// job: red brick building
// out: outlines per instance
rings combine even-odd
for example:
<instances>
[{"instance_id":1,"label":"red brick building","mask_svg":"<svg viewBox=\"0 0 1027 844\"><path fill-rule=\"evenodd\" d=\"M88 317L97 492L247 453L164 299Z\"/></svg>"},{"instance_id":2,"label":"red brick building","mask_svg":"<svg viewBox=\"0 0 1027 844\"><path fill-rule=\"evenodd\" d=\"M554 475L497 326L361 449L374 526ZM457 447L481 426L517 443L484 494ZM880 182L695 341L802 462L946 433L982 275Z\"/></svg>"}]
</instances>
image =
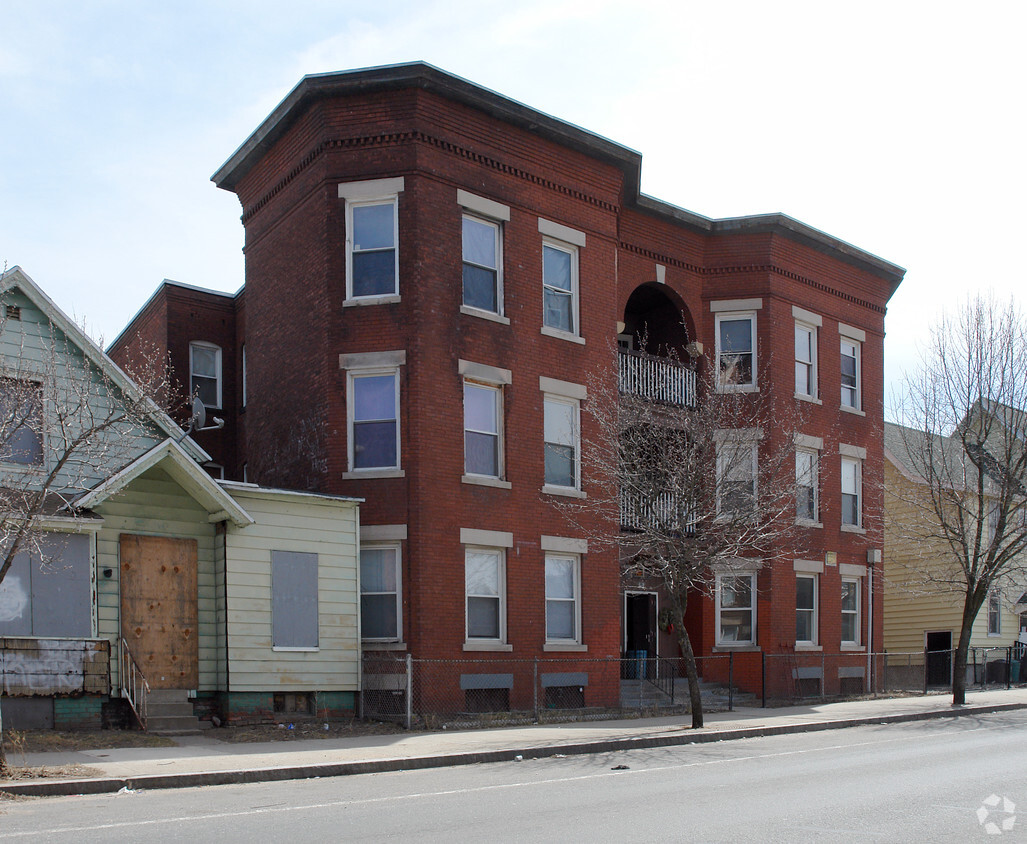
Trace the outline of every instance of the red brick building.
<instances>
[{"instance_id":1,"label":"red brick building","mask_svg":"<svg viewBox=\"0 0 1027 844\"><path fill-rule=\"evenodd\" d=\"M583 688L587 705L616 701L618 679L588 660L641 650L676 656L673 638L656 630L659 596L641 585L622 584L616 551L586 541L595 531L619 529L599 519L575 529L554 502L588 495L591 479L581 476L581 411L589 373L608 372L614 342L640 366L661 366L637 347L644 334L653 348L704 349L696 365L722 367L718 355L731 353L736 388L754 390L775 383L809 404L809 430L797 442L797 470L812 480L797 519L811 532L802 559L733 575L691 614L696 654L736 652L736 680L758 683L761 654L862 653L880 641L880 601L868 586L881 546L881 490L861 479L881 476L884 316L902 269L780 214L713 221L638 193L641 157L631 150L422 63L305 77L212 178L239 197L246 234L246 289L232 297L165 282L111 348L123 364L145 339L165 348L226 429L196 436L230 478L363 497L364 649L435 658L477 660L438 686L457 703L479 693L491 704L523 708L534 687L512 660L565 658L542 686ZM793 671L831 691L866 675L855 665Z\"/></svg>"}]
</instances>

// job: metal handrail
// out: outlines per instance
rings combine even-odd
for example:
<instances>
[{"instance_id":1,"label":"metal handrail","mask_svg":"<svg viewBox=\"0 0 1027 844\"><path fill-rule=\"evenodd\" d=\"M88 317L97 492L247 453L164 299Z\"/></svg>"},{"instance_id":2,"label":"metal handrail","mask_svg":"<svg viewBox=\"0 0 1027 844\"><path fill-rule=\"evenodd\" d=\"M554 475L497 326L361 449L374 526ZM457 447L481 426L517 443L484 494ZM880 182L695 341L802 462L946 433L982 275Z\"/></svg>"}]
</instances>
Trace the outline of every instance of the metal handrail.
<instances>
[{"instance_id":1,"label":"metal handrail","mask_svg":"<svg viewBox=\"0 0 1027 844\"><path fill-rule=\"evenodd\" d=\"M639 352L621 350L619 354L619 390L624 393L666 403L691 407L695 406L696 386L696 373L676 361Z\"/></svg>"},{"instance_id":2,"label":"metal handrail","mask_svg":"<svg viewBox=\"0 0 1027 844\"><path fill-rule=\"evenodd\" d=\"M645 680L670 698L670 703L674 704L676 671L674 663L670 660L660 657L647 657L645 670L642 675Z\"/></svg>"},{"instance_id":3,"label":"metal handrail","mask_svg":"<svg viewBox=\"0 0 1027 844\"><path fill-rule=\"evenodd\" d=\"M139 722L142 729L146 730L148 701L150 689L149 684L131 653L125 640L122 637L119 641L119 668L121 692L128 701Z\"/></svg>"}]
</instances>

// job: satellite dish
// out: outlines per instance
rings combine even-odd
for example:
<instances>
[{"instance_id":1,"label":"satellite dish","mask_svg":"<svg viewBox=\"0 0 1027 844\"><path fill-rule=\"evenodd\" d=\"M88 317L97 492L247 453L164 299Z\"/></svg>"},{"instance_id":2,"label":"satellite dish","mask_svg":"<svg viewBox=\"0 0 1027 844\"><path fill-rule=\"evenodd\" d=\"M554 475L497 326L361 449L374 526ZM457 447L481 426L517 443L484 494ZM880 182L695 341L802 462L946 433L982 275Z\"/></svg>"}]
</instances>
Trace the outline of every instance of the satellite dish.
<instances>
[{"instance_id":1,"label":"satellite dish","mask_svg":"<svg viewBox=\"0 0 1027 844\"><path fill-rule=\"evenodd\" d=\"M192 407L192 416L190 422L190 430L195 429L203 428L206 422L206 412L204 404L198 396L194 396Z\"/></svg>"}]
</instances>

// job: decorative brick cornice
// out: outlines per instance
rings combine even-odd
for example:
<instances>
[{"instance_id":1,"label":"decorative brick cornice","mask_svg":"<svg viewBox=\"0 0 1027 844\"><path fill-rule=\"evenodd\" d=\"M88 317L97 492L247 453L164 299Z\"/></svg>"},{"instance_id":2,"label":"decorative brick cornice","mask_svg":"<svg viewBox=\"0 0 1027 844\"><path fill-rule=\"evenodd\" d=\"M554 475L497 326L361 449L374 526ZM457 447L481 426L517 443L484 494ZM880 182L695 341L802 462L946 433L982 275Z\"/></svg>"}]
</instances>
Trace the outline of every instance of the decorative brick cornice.
<instances>
[{"instance_id":1,"label":"decorative brick cornice","mask_svg":"<svg viewBox=\"0 0 1027 844\"><path fill-rule=\"evenodd\" d=\"M388 146L396 146L414 142L428 145L487 168L554 191L610 213L619 213L619 205L602 199L531 172L422 131L410 131L356 137L327 139L313 149L256 201L243 211L242 220L244 224L251 219L291 182L328 150L353 149Z\"/></svg>"},{"instance_id":2,"label":"decorative brick cornice","mask_svg":"<svg viewBox=\"0 0 1027 844\"><path fill-rule=\"evenodd\" d=\"M746 273L765 274L774 274L806 285L882 315L886 313L886 308L795 272L780 267L773 264L744 264L714 267L703 267L676 259L653 250L644 248L621 240L619 249L633 253L666 266L673 266L703 277L713 277Z\"/></svg>"}]
</instances>

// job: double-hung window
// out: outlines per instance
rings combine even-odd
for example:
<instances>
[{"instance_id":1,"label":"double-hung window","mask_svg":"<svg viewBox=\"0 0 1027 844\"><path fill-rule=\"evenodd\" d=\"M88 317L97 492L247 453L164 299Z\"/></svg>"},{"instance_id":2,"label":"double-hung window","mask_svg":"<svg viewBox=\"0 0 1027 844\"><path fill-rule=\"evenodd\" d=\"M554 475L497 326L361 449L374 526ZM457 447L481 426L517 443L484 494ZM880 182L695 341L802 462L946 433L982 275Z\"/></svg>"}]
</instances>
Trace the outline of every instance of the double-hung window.
<instances>
[{"instance_id":1,"label":"double-hung window","mask_svg":"<svg viewBox=\"0 0 1027 844\"><path fill-rule=\"evenodd\" d=\"M988 625L987 632L987 636L1001 636L1001 592L998 588L993 588L988 595L988 612L987 621Z\"/></svg>"},{"instance_id":2,"label":"double-hung window","mask_svg":"<svg viewBox=\"0 0 1027 844\"><path fill-rule=\"evenodd\" d=\"M466 627L466 637L469 642L480 641L500 643L505 639L505 562L503 549L496 548L466 547L465 553Z\"/></svg>"},{"instance_id":3,"label":"double-hung window","mask_svg":"<svg viewBox=\"0 0 1027 844\"><path fill-rule=\"evenodd\" d=\"M191 394L198 397L206 408L222 408L222 351L220 347L208 342L195 341L190 343L190 384Z\"/></svg>"},{"instance_id":4,"label":"double-hung window","mask_svg":"<svg viewBox=\"0 0 1027 844\"><path fill-rule=\"evenodd\" d=\"M465 474L500 478L502 469L501 445L502 395L500 387L464 381L464 420Z\"/></svg>"},{"instance_id":5,"label":"double-hung window","mask_svg":"<svg viewBox=\"0 0 1027 844\"><path fill-rule=\"evenodd\" d=\"M504 369L460 359L457 372L463 377L464 442L464 482L509 488L509 483L504 480L504 388L512 382L511 371Z\"/></svg>"},{"instance_id":6,"label":"double-hung window","mask_svg":"<svg viewBox=\"0 0 1027 844\"><path fill-rule=\"evenodd\" d=\"M818 315L793 305L793 315L795 319L795 395L807 399L816 399L818 395L818 329L822 323L822 318Z\"/></svg>"},{"instance_id":7,"label":"double-hung window","mask_svg":"<svg viewBox=\"0 0 1027 844\"><path fill-rule=\"evenodd\" d=\"M366 476L372 473L397 474L400 468L400 387L399 368L405 361L405 351L346 354L340 356L340 364L347 372L348 451L350 473Z\"/></svg>"},{"instance_id":8,"label":"double-hung window","mask_svg":"<svg viewBox=\"0 0 1027 844\"><path fill-rule=\"evenodd\" d=\"M726 518L746 517L754 513L757 495L757 464L758 448L756 440L758 434L740 430L725 432L717 447L717 508L720 515Z\"/></svg>"},{"instance_id":9,"label":"double-hung window","mask_svg":"<svg viewBox=\"0 0 1027 844\"><path fill-rule=\"evenodd\" d=\"M840 445L841 456L841 523L843 528L847 527L862 528L862 461L865 457L865 450L859 447Z\"/></svg>"},{"instance_id":10,"label":"double-hung window","mask_svg":"<svg viewBox=\"0 0 1027 844\"><path fill-rule=\"evenodd\" d=\"M865 340L865 334L863 330L839 323L840 343L840 402L842 409L861 411L861 358L862 344Z\"/></svg>"},{"instance_id":11,"label":"double-hung window","mask_svg":"<svg viewBox=\"0 0 1027 844\"><path fill-rule=\"evenodd\" d=\"M401 641L402 632L400 548L398 544L385 545L364 545L360 549L361 638L366 641Z\"/></svg>"},{"instance_id":12,"label":"double-hung window","mask_svg":"<svg viewBox=\"0 0 1027 844\"><path fill-rule=\"evenodd\" d=\"M542 245L543 315L543 333L576 337L580 334L579 321L579 250L585 246L585 234L557 223L539 218L539 230L543 237Z\"/></svg>"},{"instance_id":13,"label":"double-hung window","mask_svg":"<svg viewBox=\"0 0 1027 844\"><path fill-rule=\"evenodd\" d=\"M540 389L543 393L544 492L566 495L581 495L580 461L581 457L580 402L587 398L587 388L581 385L541 376L539 380Z\"/></svg>"},{"instance_id":14,"label":"double-hung window","mask_svg":"<svg viewBox=\"0 0 1027 844\"><path fill-rule=\"evenodd\" d=\"M801 523L819 523L820 512L819 507L819 457L823 444L822 438L795 434L796 450L796 520Z\"/></svg>"},{"instance_id":15,"label":"double-hung window","mask_svg":"<svg viewBox=\"0 0 1027 844\"><path fill-rule=\"evenodd\" d=\"M465 214L462 219L462 267L463 305L494 313L500 313L501 285L500 226L496 223Z\"/></svg>"},{"instance_id":16,"label":"double-hung window","mask_svg":"<svg viewBox=\"0 0 1027 844\"><path fill-rule=\"evenodd\" d=\"M580 629L580 562L577 556L554 554L547 554L545 558L546 634L546 641L550 643L579 643L581 638Z\"/></svg>"},{"instance_id":17,"label":"double-hung window","mask_svg":"<svg viewBox=\"0 0 1027 844\"><path fill-rule=\"evenodd\" d=\"M860 641L860 580L856 578L842 578L841 583L841 644L846 645L858 645Z\"/></svg>"},{"instance_id":18,"label":"double-hung window","mask_svg":"<svg viewBox=\"0 0 1027 844\"><path fill-rule=\"evenodd\" d=\"M752 573L718 575L716 579L716 598L717 638L719 644L754 644L756 627L756 575Z\"/></svg>"},{"instance_id":19,"label":"double-hung window","mask_svg":"<svg viewBox=\"0 0 1027 844\"><path fill-rule=\"evenodd\" d=\"M402 177L340 184L338 189L339 197L345 201L346 249L346 300L348 304L362 304L384 300L394 300L399 294L398 203L398 196L403 191L404 181Z\"/></svg>"},{"instance_id":20,"label":"double-hung window","mask_svg":"<svg viewBox=\"0 0 1027 844\"><path fill-rule=\"evenodd\" d=\"M796 575L796 644L816 645L817 637L817 575Z\"/></svg>"},{"instance_id":21,"label":"double-hung window","mask_svg":"<svg viewBox=\"0 0 1027 844\"><path fill-rule=\"evenodd\" d=\"M757 389L757 346L756 313L762 306L762 299L713 301L710 306L715 315L716 367L718 389L749 391Z\"/></svg>"},{"instance_id":22,"label":"double-hung window","mask_svg":"<svg viewBox=\"0 0 1027 844\"><path fill-rule=\"evenodd\" d=\"M43 464L43 415L42 386L35 382L21 379L1 378L0 383L0 462L12 463L27 466L37 466Z\"/></svg>"}]
</instances>

